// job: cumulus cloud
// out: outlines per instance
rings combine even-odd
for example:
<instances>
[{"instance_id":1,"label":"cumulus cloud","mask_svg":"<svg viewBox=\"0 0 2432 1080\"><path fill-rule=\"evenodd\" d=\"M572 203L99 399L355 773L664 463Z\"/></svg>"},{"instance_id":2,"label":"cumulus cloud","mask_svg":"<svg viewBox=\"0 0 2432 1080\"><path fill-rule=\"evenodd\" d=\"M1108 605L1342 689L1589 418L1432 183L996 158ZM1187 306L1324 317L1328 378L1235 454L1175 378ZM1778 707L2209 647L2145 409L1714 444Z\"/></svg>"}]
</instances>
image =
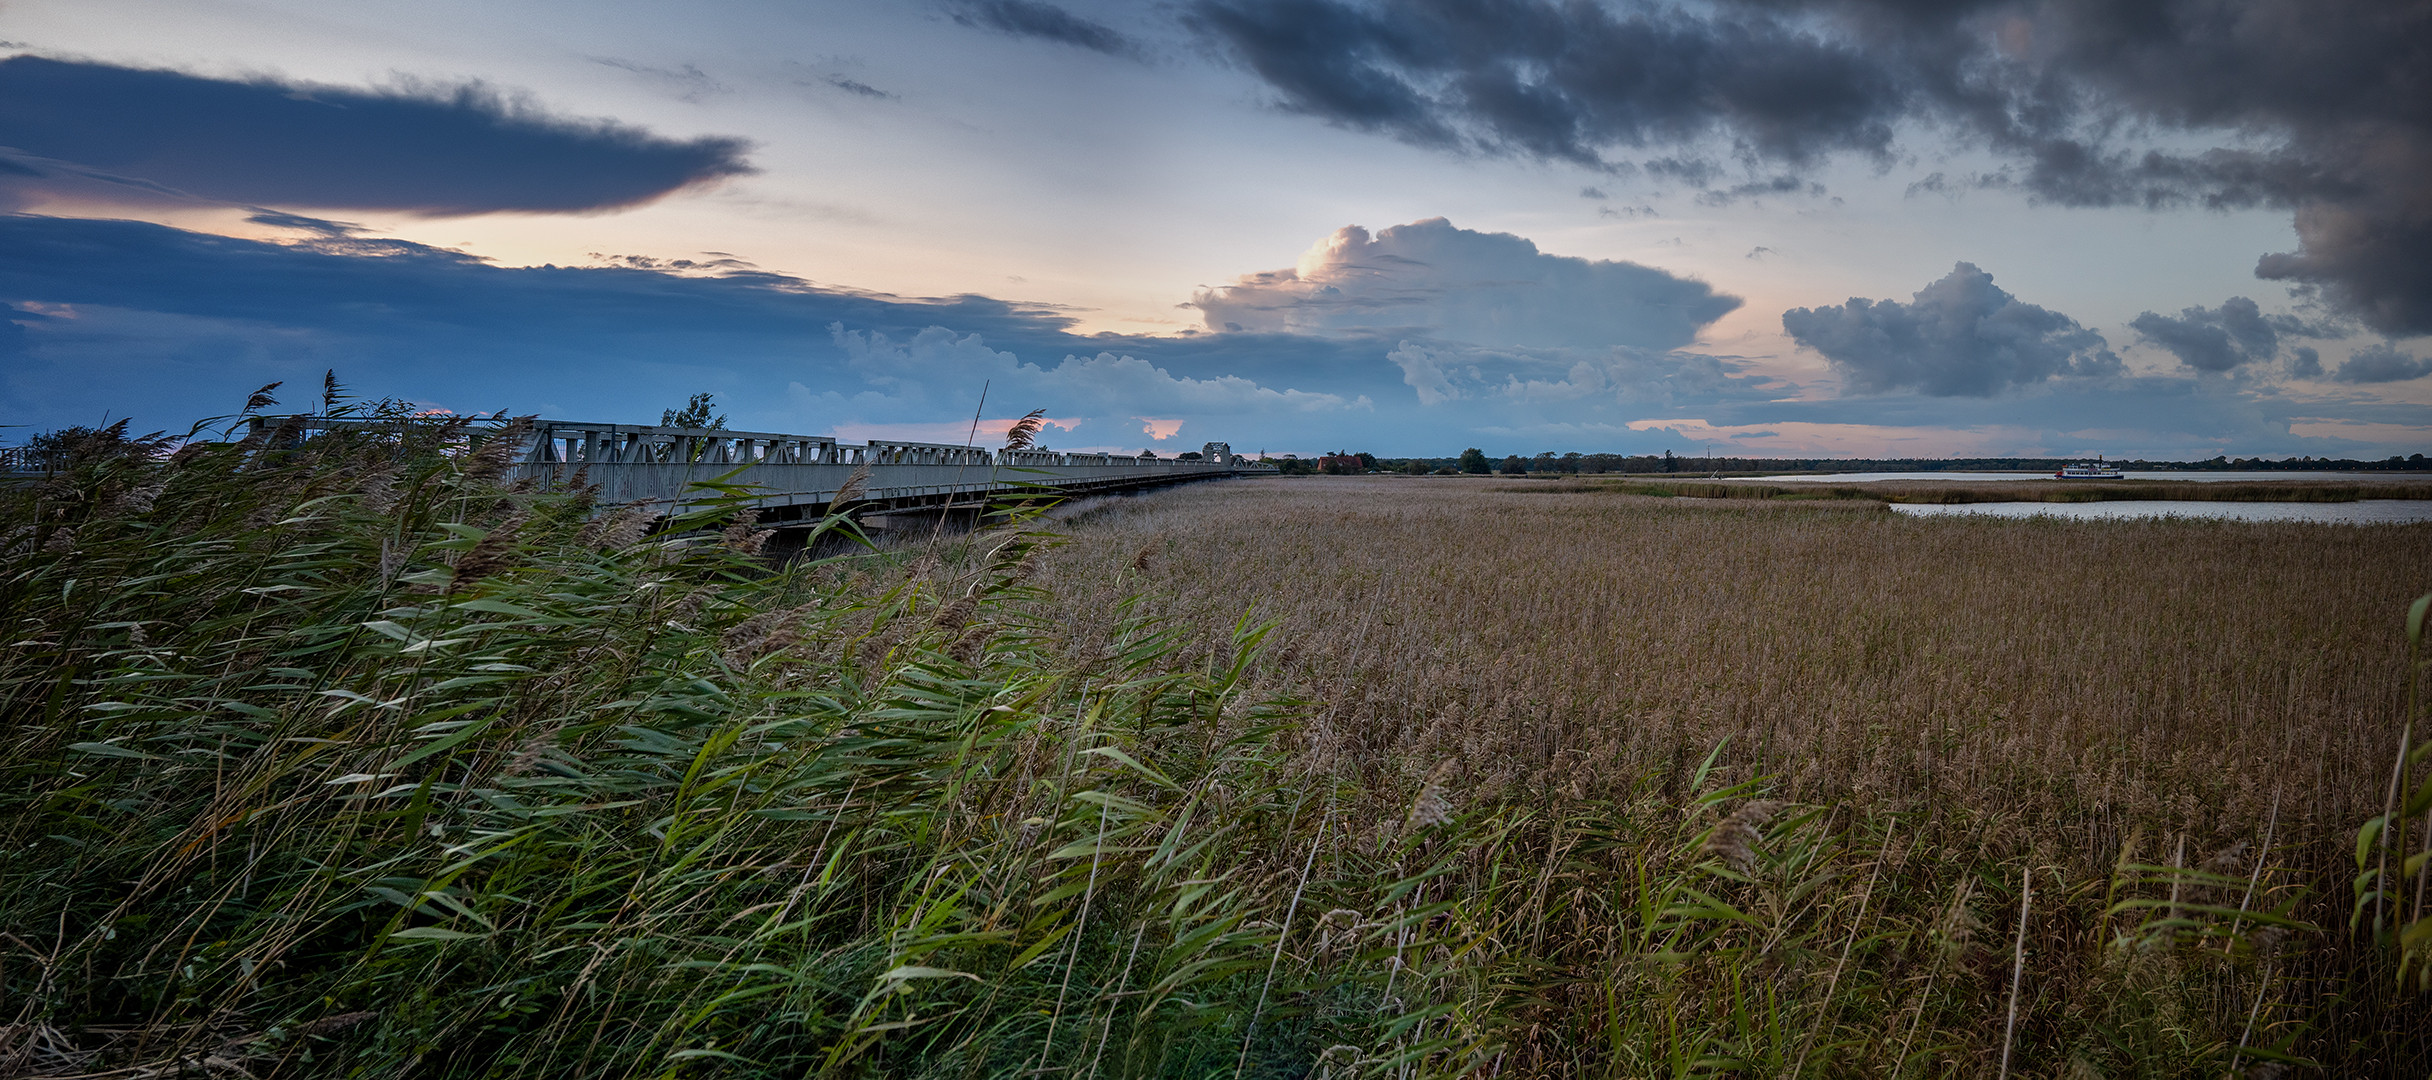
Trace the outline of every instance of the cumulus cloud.
<instances>
[{"instance_id":1,"label":"cumulus cloud","mask_svg":"<svg viewBox=\"0 0 2432 1080\"><path fill-rule=\"evenodd\" d=\"M934 411L935 399L988 382L996 393L1038 404L1054 412L1138 420L1137 411L1194 416L1238 416L1262 413L1325 413L1372 406L1366 399L1267 387L1249 379L1231 375L1203 379L1177 375L1135 356L1104 352L1091 356L1069 354L1052 367L1022 361L1014 353L991 348L979 334L962 334L941 326L930 326L900 340L882 332L849 329L840 323L828 327L832 339L865 381L888 392L891 407L918 415ZM1180 425L1182 417L1154 422Z\"/></svg>"},{"instance_id":2,"label":"cumulus cloud","mask_svg":"<svg viewBox=\"0 0 2432 1080\"><path fill-rule=\"evenodd\" d=\"M1747 179L1717 197L1802 190L1802 175L1837 153L1891 167L1901 156L1895 132L1938 133L2001 156L2004 166L1966 181L1929 175L1912 190L2007 187L2058 205L2291 209L2300 249L2261 257L2258 276L2309 284L2385 333L2432 332L2432 98L2422 87L2423 56L2432 49L2432 7L2367 0L2158 0L2138 4L1982 2L1925 5L1904 0L1745 0L1702 7L1505 0L1192 0L1185 23L1266 83L1286 110L1459 153L1509 154L1648 173L1708 189L1730 173L1713 155L1734 158Z\"/></svg>"},{"instance_id":3,"label":"cumulus cloud","mask_svg":"<svg viewBox=\"0 0 2432 1080\"><path fill-rule=\"evenodd\" d=\"M1211 330L1319 334L1372 333L1447 339L1491 346L1671 349L1691 342L1699 330L1741 305L1738 298L1718 293L1706 284L1635 263L1547 255L1521 236L1463 230L1438 217L1371 233L1359 226L1346 226L1304 252L1295 267L1244 276L1232 285L1200 292L1193 301Z\"/></svg>"},{"instance_id":4,"label":"cumulus cloud","mask_svg":"<svg viewBox=\"0 0 2432 1080\"><path fill-rule=\"evenodd\" d=\"M1139 44L1117 30L1040 0L959 0L952 12L952 18L961 25L998 31L1011 36L1037 38L1121 58L1141 56Z\"/></svg>"},{"instance_id":5,"label":"cumulus cloud","mask_svg":"<svg viewBox=\"0 0 2432 1080\"><path fill-rule=\"evenodd\" d=\"M1845 379L1847 391L1867 395L1912 389L1930 396L1989 396L2063 376L2097 377L2118 375L2124 366L2100 335L2060 313L2017 300L1974 265L1961 262L1950 273L1915 293L1911 303L1850 298L1842 307L1796 308L1782 314L1784 329L1801 345L1821 353Z\"/></svg>"},{"instance_id":6,"label":"cumulus cloud","mask_svg":"<svg viewBox=\"0 0 2432 1080\"><path fill-rule=\"evenodd\" d=\"M2129 323L2143 339L2172 353L2187 367L2206 373L2226 373L2253 362L2268 361L2278 355L2284 337L2336 337L2335 329L2313 325L2286 314L2265 315L2252 299L2232 296L2218 308L2188 307L2177 318L2146 311ZM2293 370L2305 372L2306 362L2299 357ZM2313 370L2319 372L2318 357Z\"/></svg>"},{"instance_id":7,"label":"cumulus cloud","mask_svg":"<svg viewBox=\"0 0 2432 1080\"><path fill-rule=\"evenodd\" d=\"M398 211L438 216L495 212L587 212L637 205L679 190L751 172L742 139L712 137L677 140L621 124L559 116L479 84L372 90L260 81L227 81L180 73L22 55L0 61L0 202L26 206L58 197L125 206L183 202Z\"/></svg>"},{"instance_id":8,"label":"cumulus cloud","mask_svg":"<svg viewBox=\"0 0 2432 1080\"><path fill-rule=\"evenodd\" d=\"M2432 375L2432 358L2417 358L2399 351L2389 343L2379 343L2358 350L2340 364L2331 377L2336 381L2352 383L2383 383L2412 380Z\"/></svg>"},{"instance_id":9,"label":"cumulus cloud","mask_svg":"<svg viewBox=\"0 0 2432 1080\"><path fill-rule=\"evenodd\" d=\"M1772 379L1744 373L1738 363L1703 354L1619 348L1602 350L1493 348L1454 343L1401 342L1388 354L1423 407L1465 401L1555 408L1619 406L1666 407L1682 403L1771 397Z\"/></svg>"},{"instance_id":10,"label":"cumulus cloud","mask_svg":"<svg viewBox=\"0 0 2432 1080\"><path fill-rule=\"evenodd\" d=\"M2303 379L2320 378L2324 372L2318 350L2303 345L2290 349L2289 374L2293 377Z\"/></svg>"}]
</instances>

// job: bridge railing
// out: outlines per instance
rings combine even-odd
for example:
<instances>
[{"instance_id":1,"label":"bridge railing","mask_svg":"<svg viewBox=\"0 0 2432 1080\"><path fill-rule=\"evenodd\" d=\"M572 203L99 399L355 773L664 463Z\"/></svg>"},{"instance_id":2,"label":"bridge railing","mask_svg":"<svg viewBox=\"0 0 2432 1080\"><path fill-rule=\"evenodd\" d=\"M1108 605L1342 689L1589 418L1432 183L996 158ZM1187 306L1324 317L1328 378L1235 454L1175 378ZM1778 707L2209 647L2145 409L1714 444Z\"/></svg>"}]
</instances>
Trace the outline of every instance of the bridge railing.
<instances>
[{"instance_id":1,"label":"bridge railing","mask_svg":"<svg viewBox=\"0 0 2432 1080\"><path fill-rule=\"evenodd\" d=\"M858 456L828 437L774 433L564 421L537 421L524 437L529 443L518 448L517 460L527 464L566 464L589 465L668 463L726 465L858 463Z\"/></svg>"},{"instance_id":2,"label":"bridge railing","mask_svg":"<svg viewBox=\"0 0 2432 1080\"><path fill-rule=\"evenodd\" d=\"M66 465L68 455L59 451L49 451L27 446L0 447L0 473L40 473L53 471Z\"/></svg>"},{"instance_id":3,"label":"bridge railing","mask_svg":"<svg viewBox=\"0 0 2432 1080\"><path fill-rule=\"evenodd\" d=\"M975 465L992 464L990 451L961 445L881 441L873 440L867 444L866 459L870 464Z\"/></svg>"},{"instance_id":4,"label":"bridge railing","mask_svg":"<svg viewBox=\"0 0 2432 1080\"><path fill-rule=\"evenodd\" d=\"M501 418L476 420L470 434L474 442L515 432L518 443L509 459L526 466L596 466L669 464L703 466L821 465L928 465L1020 467L1153 466L1177 470L1266 471L1252 463L1031 449L995 451L965 445L879 440L853 446L830 437L768 432L538 419L521 429L516 421ZM392 431L397 422L307 415L251 417L254 430L270 429L299 440L317 431ZM433 423L456 421L451 417L429 419ZM22 448L3 448L1 453L22 452ZM0 463L15 467L16 461L0 458Z\"/></svg>"}]
</instances>

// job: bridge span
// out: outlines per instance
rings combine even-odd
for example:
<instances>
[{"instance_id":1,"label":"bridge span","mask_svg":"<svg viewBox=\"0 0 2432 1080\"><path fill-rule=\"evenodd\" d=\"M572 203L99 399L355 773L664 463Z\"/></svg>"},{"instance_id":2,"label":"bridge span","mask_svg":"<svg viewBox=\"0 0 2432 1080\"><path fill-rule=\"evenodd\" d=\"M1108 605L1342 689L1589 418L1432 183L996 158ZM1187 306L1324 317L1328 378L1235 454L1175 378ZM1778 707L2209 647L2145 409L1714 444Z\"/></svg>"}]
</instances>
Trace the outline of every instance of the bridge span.
<instances>
[{"instance_id":1,"label":"bridge span","mask_svg":"<svg viewBox=\"0 0 2432 1080\"><path fill-rule=\"evenodd\" d=\"M1275 474L1275 467L1240 459L1223 443L1207 443L1196 460L1031 449L995 451L962 445L883 441L852 444L827 436L554 420L500 425L489 437L513 437L506 477L546 488L580 481L597 487L601 506L641 503L672 513L707 494L695 484L707 481L750 486L765 525L818 519L844 494L842 509L862 516L950 506L977 511L995 497L1080 496L1235 476ZM256 425L293 431L377 426L359 421L274 416L255 418Z\"/></svg>"}]
</instances>

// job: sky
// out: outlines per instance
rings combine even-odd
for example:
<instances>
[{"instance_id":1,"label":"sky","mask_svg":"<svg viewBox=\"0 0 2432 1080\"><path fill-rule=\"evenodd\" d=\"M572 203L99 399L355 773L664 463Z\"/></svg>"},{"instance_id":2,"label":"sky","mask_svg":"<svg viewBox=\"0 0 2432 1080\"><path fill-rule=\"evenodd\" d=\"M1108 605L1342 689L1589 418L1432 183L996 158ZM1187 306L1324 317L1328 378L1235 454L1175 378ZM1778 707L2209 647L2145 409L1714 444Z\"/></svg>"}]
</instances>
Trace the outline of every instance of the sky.
<instances>
[{"instance_id":1,"label":"sky","mask_svg":"<svg viewBox=\"0 0 2432 1080\"><path fill-rule=\"evenodd\" d=\"M1169 454L1224 440L1242 451L1440 456L1558 451L1776 456L2382 457L2432 451L2432 4L2335 0L1751 0L1668 4L1583 0L991 0L631 2L620 0L0 0L0 426L0 441L75 423L178 432L277 380L286 408L313 409L328 370L353 394L457 411L644 424L708 391L737 430L963 443L1043 408L1050 447Z\"/></svg>"}]
</instances>

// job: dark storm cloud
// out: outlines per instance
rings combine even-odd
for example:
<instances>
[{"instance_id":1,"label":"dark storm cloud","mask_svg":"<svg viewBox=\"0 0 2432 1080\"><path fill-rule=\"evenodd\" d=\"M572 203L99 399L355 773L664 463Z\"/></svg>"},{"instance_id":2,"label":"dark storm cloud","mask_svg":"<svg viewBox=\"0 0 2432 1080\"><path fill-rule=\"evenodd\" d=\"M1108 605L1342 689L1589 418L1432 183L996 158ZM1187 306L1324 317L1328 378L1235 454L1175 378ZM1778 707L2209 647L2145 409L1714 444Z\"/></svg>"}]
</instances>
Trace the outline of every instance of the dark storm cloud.
<instances>
[{"instance_id":1,"label":"dark storm cloud","mask_svg":"<svg viewBox=\"0 0 2432 1080\"><path fill-rule=\"evenodd\" d=\"M2411 380L2432 375L2432 358L2417 358L2397 350L2387 342L2362 348L2341 363L2331 376L2336 381L2352 383L2382 383Z\"/></svg>"},{"instance_id":2,"label":"dark storm cloud","mask_svg":"<svg viewBox=\"0 0 2432 1080\"><path fill-rule=\"evenodd\" d=\"M2060 376L2116 376L2123 367L2101 336L2060 313L2023 302L1993 284L1992 276L1968 263L1958 263L1950 274L1918 291L1910 304L1852 298L1839 308L1793 309L1782 314L1784 328L1799 344L1820 352L1847 381L1847 390L1866 395L1912 389L1929 396L1990 396Z\"/></svg>"},{"instance_id":3,"label":"dark storm cloud","mask_svg":"<svg viewBox=\"0 0 2432 1080\"><path fill-rule=\"evenodd\" d=\"M494 212L584 212L636 205L684 188L747 173L744 142L730 138L672 139L615 123L558 117L479 85L383 91L212 79L174 72L19 56L0 61L0 158L14 164L0 180L0 198L65 194L114 203L196 200L231 204L389 210L436 215Z\"/></svg>"},{"instance_id":4,"label":"dark storm cloud","mask_svg":"<svg viewBox=\"0 0 2432 1080\"><path fill-rule=\"evenodd\" d=\"M1896 0L1730 0L1693 12L1647 3L1603 5L1562 0L1194 0L1185 23L1267 82L1288 109L1425 145L1618 167L1632 162L1658 176L1710 188L1727 173L1700 148L1726 142L1753 184L1844 152L1891 164L1895 128L1933 129L2008 158L2005 168L1964 181L1933 174L1911 191L2010 188L2058 205L2292 209L2300 250L2262 257L2258 276L2319 285L2328 297L2386 333L2432 332L2432 5L2361 0L1993 0L1938 5Z\"/></svg>"},{"instance_id":5,"label":"dark storm cloud","mask_svg":"<svg viewBox=\"0 0 2432 1080\"><path fill-rule=\"evenodd\" d=\"M1640 149L1724 132L1771 159L1806 163L1831 150L1854 150L1880 157L1889 150L1901 91L1857 50L1762 16L1701 18L1654 7L1617 15L1597 5L1526 0L1417 0L1384 8L1335 0L1200 0L1184 16L1191 28L1218 43L1281 93L1286 107L1356 128L1391 134L1409 141L1600 164L1606 148Z\"/></svg>"},{"instance_id":6,"label":"dark storm cloud","mask_svg":"<svg viewBox=\"0 0 2432 1080\"><path fill-rule=\"evenodd\" d=\"M0 214L0 299L56 304L93 305L195 317L248 320L325 332L380 334L407 330L529 335L534 341L565 334L569 342L593 342L618 335L692 332L728 321L740 331L825 333L826 324L840 319L900 332L939 323L1010 338L1061 335L1072 320L1049 309L972 296L920 301L814 286L783 275L747 272L699 278L620 267L501 267L472 256L402 240L353 237L345 224L281 214L277 223L324 232L324 239L278 244L186 231L143 222Z\"/></svg>"},{"instance_id":7,"label":"dark storm cloud","mask_svg":"<svg viewBox=\"0 0 2432 1080\"><path fill-rule=\"evenodd\" d=\"M1047 40L1113 56L1137 57L1141 50L1135 41L1106 25L1073 14L1057 6L1037 0L964 0L954 5L953 19L961 25L994 30L1014 36Z\"/></svg>"}]
</instances>

